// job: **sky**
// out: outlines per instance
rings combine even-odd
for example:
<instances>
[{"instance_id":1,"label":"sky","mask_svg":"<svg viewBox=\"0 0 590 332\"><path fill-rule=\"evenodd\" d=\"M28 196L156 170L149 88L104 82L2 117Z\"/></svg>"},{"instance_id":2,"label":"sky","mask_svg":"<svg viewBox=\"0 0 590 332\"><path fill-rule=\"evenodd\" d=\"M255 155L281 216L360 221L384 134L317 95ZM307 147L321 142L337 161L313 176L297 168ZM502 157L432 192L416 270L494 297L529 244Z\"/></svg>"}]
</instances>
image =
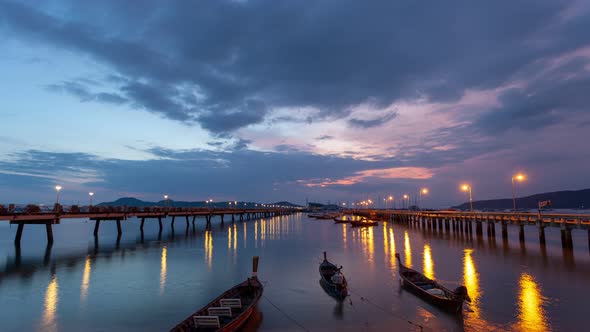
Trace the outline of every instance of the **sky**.
<instances>
[{"instance_id":1,"label":"sky","mask_svg":"<svg viewBox=\"0 0 590 332\"><path fill-rule=\"evenodd\" d=\"M204 200L349 202L408 194L416 196L421 187L430 189L422 204L433 208L460 204L468 199L458 186L465 182L471 184L474 200L511 197L511 176L522 171L528 178L517 186L518 195L590 188L590 130L590 1L413 1L391 0L360 1L216 0L190 1L0 1L0 203L52 203L55 199L54 185L62 185L61 202L85 204L91 191L99 202L126 196L159 201L165 193L175 200Z\"/></svg>"}]
</instances>

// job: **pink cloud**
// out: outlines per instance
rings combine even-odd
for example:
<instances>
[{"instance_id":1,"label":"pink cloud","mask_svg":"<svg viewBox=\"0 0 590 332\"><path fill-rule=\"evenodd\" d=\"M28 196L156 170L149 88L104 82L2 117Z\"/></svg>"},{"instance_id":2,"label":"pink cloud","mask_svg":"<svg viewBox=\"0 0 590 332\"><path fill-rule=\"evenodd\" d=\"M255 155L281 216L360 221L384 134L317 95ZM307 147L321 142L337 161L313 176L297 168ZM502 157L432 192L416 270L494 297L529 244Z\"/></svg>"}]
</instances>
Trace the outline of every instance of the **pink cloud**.
<instances>
[{"instance_id":1,"label":"pink cloud","mask_svg":"<svg viewBox=\"0 0 590 332\"><path fill-rule=\"evenodd\" d=\"M432 178L434 174L432 170L422 167L394 167L396 168L376 169L365 170L356 172L355 175L338 179L334 179L326 178L322 179L298 180L295 182L310 187L323 187L337 185L346 186L363 182L370 178L385 179L428 179Z\"/></svg>"}]
</instances>

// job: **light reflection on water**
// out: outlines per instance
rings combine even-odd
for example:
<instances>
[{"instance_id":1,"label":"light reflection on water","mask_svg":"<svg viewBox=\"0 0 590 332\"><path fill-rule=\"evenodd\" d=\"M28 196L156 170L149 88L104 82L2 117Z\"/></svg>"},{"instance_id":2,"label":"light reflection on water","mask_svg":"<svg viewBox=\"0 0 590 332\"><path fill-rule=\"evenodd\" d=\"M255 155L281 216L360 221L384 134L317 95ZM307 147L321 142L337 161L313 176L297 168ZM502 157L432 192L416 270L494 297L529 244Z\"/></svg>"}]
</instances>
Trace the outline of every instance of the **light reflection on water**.
<instances>
[{"instance_id":1,"label":"light reflection on water","mask_svg":"<svg viewBox=\"0 0 590 332\"><path fill-rule=\"evenodd\" d=\"M83 272L83 276L81 285L80 296L81 303L85 302L87 297L90 280L91 266L91 261L90 256L86 256L85 263Z\"/></svg>"},{"instance_id":2,"label":"light reflection on water","mask_svg":"<svg viewBox=\"0 0 590 332\"><path fill-rule=\"evenodd\" d=\"M395 271L397 267L396 261L395 257L396 249L394 234L393 228L392 226L389 230L390 253L389 255L390 261L390 267L392 271ZM388 235L384 235L385 237Z\"/></svg>"},{"instance_id":3,"label":"light reflection on water","mask_svg":"<svg viewBox=\"0 0 590 332\"><path fill-rule=\"evenodd\" d=\"M404 233L404 248L405 260L405 264L406 266L411 268L412 266L412 255L410 241L409 235L407 230L405 230Z\"/></svg>"},{"instance_id":4,"label":"light reflection on water","mask_svg":"<svg viewBox=\"0 0 590 332\"><path fill-rule=\"evenodd\" d=\"M431 279L435 279L434 267L434 263L432 259L431 249L430 245L426 244L424 245L423 260L423 265L424 275L429 278Z\"/></svg>"},{"instance_id":5,"label":"light reflection on water","mask_svg":"<svg viewBox=\"0 0 590 332\"><path fill-rule=\"evenodd\" d=\"M77 257L78 265L69 257L60 259L48 285L46 275L53 263L37 269L27 283L18 284L21 277L6 277L9 272L0 270L0 304L5 310L0 315L2 331L51 330L75 331L84 326L96 326L96 330L126 331L121 325L119 309L144 321L155 330L165 329L246 276L251 266L245 257L261 255L261 278L268 283L265 293L273 300L289 298L278 304L311 330L386 330L391 326L401 326L399 321L352 295L353 308L347 301L338 310L340 318L333 318L333 303L317 284L317 264L309 260L328 248L337 263L346 266L345 273L351 288L397 316L420 323L428 330L570 330L575 323L582 324L589 320L584 316L563 316L576 310L571 303L581 303L581 288L575 280L587 280L589 268L578 256L575 267L564 265L560 250L548 248L546 257L536 257L534 247L529 244L526 253L505 251L461 237L445 238L435 234L388 222L376 227L350 229L350 225L313 221L296 216L247 221L221 226L215 222L210 230L202 229L182 237L148 235L145 242L135 242L131 229L125 229L121 249L109 244L108 234L101 237L101 247L95 255L85 252ZM452 289L460 284L466 285L472 301L463 319L454 318L399 288L395 253L403 248L406 265L412 265L412 255L423 259L418 269ZM265 316L259 331L294 330L273 307L262 301L258 308ZM542 293L551 294L547 289L562 294L566 299L556 309ZM26 294L31 291L29 284L42 290L34 300L27 299ZM33 316L17 321L15 317L36 305ZM568 283L551 284L546 277L553 278L567 276ZM12 313L12 298L26 298L14 305L17 314ZM213 241L219 243L213 260ZM79 310L78 303L88 303L83 310ZM229 250L219 249L219 244L226 245ZM13 328L3 329L6 321ZM113 303L117 303L117 310L109 308ZM300 308L309 308L309 314ZM90 281L93 286L89 296Z\"/></svg>"},{"instance_id":6,"label":"light reflection on water","mask_svg":"<svg viewBox=\"0 0 590 332\"><path fill-rule=\"evenodd\" d=\"M161 295L164 291L167 275L167 246L165 245L162 247L161 258L160 280L160 293Z\"/></svg>"},{"instance_id":7,"label":"light reflection on water","mask_svg":"<svg viewBox=\"0 0 590 332\"><path fill-rule=\"evenodd\" d=\"M481 296L479 286L479 275L477 271L476 266L472 257L473 249L464 249L463 272L463 281L468 291L471 301L469 304L469 308L473 311L469 316L475 320L479 320L480 316L479 300Z\"/></svg>"},{"instance_id":8,"label":"light reflection on water","mask_svg":"<svg viewBox=\"0 0 590 332\"><path fill-rule=\"evenodd\" d=\"M541 292L541 288L533 277L527 273L522 273L519 281L518 310L518 319L517 328L521 330L532 331L545 331L550 330L547 320L545 311L543 307L546 301Z\"/></svg>"},{"instance_id":9,"label":"light reflection on water","mask_svg":"<svg viewBox=\"0 0 590 332\"><path fill-rule=\"evenodd\" d=\"M56 275L53 275L47 287L45 294L44 309L42 317L42 323L41 330L46 331L58 331L56 317L59 293L59 289L57 277Z\"/></svg>"},{"instance_id":10,"label":"light reflection on water","mask_svg":"<svg viewBox=\"0 0 590 332\"><path fill-rule=\"evenodd\" d=\"M209 269L210 271L212 267L213 247L213 242L212 231L208 229L205 233L204 245L205 251L205 259L207 263Z\"/></svg>"}]
</instances>

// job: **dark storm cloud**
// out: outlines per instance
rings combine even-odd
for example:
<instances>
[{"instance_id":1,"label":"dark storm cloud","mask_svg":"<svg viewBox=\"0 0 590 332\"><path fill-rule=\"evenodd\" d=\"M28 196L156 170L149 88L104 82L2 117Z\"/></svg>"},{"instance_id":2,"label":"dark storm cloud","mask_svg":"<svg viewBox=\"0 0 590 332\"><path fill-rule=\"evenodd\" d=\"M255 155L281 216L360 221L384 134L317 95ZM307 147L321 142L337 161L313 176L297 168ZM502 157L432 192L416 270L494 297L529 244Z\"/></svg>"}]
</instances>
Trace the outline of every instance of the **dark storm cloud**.
<instances>
[{"instance_id":1,"label":"dark storm cloud","mask_svg":"<svg viewBox=\"0 0 590 332\"><path fill-rule=\"evenodd\" d=\"M476 126L492 133L502 132L512 128L531 130L540 128L559 123L563 118L574 117L578 114L590 112L590 69L590 61L586 59L574 59L532 81L524 88L514 88L503 93L500 97L501 106L491 110L478 119Z\"/></svg>"},{"instance_id":2,"label":"dark storm cloud","mask_svg":"<svg viewBox=\"0 0 590 332\"><path fill-rule=\"evenodd\" d=\"M353 127L366 129L380 126L392 120L397 116L397 112L389 112L389 113L377 118L371 119L366 119L352 118L348 120L348 124Z\"/></svg>"},{"instance_id":3,"label":"dark storm cloud","mask_svg":"<svg viewBox=\"0 0 590 332\"><path fill-rule=\"evenodd\" d=\"M102 103L121 104L125 103L129 100L115 93L99 92L92 92L87 86L87 84L91 83L86 80L82 80L80 81L64 81L60 83L50 84L46 86L46 90L54 92L61 92L70 94L78 98L81 102L95 101L104 102Z\"/></svg>"},{"instance_id":4,"label":"dark storm cloud","mask_svg":"<svg viewBox=\"0 0 590 332\"><path fill-rule=\"evenodd\" d=\"M497 87L537 60L571 51L589 43L590 18L583 9L567 16L566 12L573 3L569 1L474 2L464 1L426 3L401 1L226 1L217 0L173 3L143 2L141 6L117 1L104 1L93 3L63 2L59 13L4 0L0 5L0 25L16 38L26 38L79 52L112 67L112 76L121 78L118 95L128 97L134 105L180 121L196 121L212 132L222 133L262 121L271 108L312 106L320 109L317 119L335 118L347 115L351 106L370 100L379 108L398 100L424 96L432 101L452 101L460 97L466 88L477 89ZM364 119L352 119L351 124L366 128L374 124ZM264 107L249 107L251 100L263 103ZM525 104L522 98L504 101ZM517 112L515 107L506 105L507 112Z\"/></svg>"}]
</instances>

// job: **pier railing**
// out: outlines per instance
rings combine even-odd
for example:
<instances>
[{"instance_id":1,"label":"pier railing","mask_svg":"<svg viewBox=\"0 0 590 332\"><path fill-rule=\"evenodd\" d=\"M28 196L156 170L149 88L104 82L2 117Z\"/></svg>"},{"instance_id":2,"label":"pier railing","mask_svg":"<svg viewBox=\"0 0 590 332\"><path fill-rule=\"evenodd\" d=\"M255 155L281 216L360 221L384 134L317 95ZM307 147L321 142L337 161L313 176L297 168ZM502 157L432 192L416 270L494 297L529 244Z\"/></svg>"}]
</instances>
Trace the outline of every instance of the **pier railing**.
<instances>
[{"instance_id":1,"label":"pier railing","mask_svg":"<svg viewBox=\"0 0 590 332\"><path fill-rule=\"evenodd\" d=\"M383 210L367 209L355 210L351 209L346 212L377 219L403 223L414 226L449 232L451 230L471 235L475 224L475 232L477 236L483 236L483 225L487 225L487 236L495 237L495 224L501 224L503 239L507 239L508 235L507 225L511 224L519 226L519 241L525 242L524 226L537 226L540 244L545 245L545 227L557 227L561 229L562 248L567 249L573 249L572 229L588 230L588 244L590 250L590 214L541 213L521 212L475 212L440 210Z\"/></svg>"},{"instance_id":2,"label":"pier railing","mask_svg":"<svg viewBox=\"0 0 590 332\"><path fill-rule=\"evenodd\" d=\"M210 227L212 216L219 216L223 224L225 215L231 216L232 222L238 217L240 221L249 219L289 214L299 212L300 208L286 207L251 207L241 208L235 207L221 208L217 207L203 208L181 207L147 207L95 206L79 207L75 205L65 207L58 204L54 205L52 209L35 205L29 205L22 207L17 207L12 204L7 207L0 205L0 219L18 225L15 237L15 245L19 246L25 224L46 225L47 239L49 244L53 243L53 236L52 225L60 224L61 219L72 219L77 218L95 221L94 235L97 237L101 221L116 221L118 234L122 235L121 222L133 217L141 219L140 229L143 233L145 219L157 219L160 231L162 230L162 219L171 217L171 227L174 227L175 217L184 217L188 228L191 216L193 227L198 216L205 217L206 227Z\"/></svg>"}]
</instances>

